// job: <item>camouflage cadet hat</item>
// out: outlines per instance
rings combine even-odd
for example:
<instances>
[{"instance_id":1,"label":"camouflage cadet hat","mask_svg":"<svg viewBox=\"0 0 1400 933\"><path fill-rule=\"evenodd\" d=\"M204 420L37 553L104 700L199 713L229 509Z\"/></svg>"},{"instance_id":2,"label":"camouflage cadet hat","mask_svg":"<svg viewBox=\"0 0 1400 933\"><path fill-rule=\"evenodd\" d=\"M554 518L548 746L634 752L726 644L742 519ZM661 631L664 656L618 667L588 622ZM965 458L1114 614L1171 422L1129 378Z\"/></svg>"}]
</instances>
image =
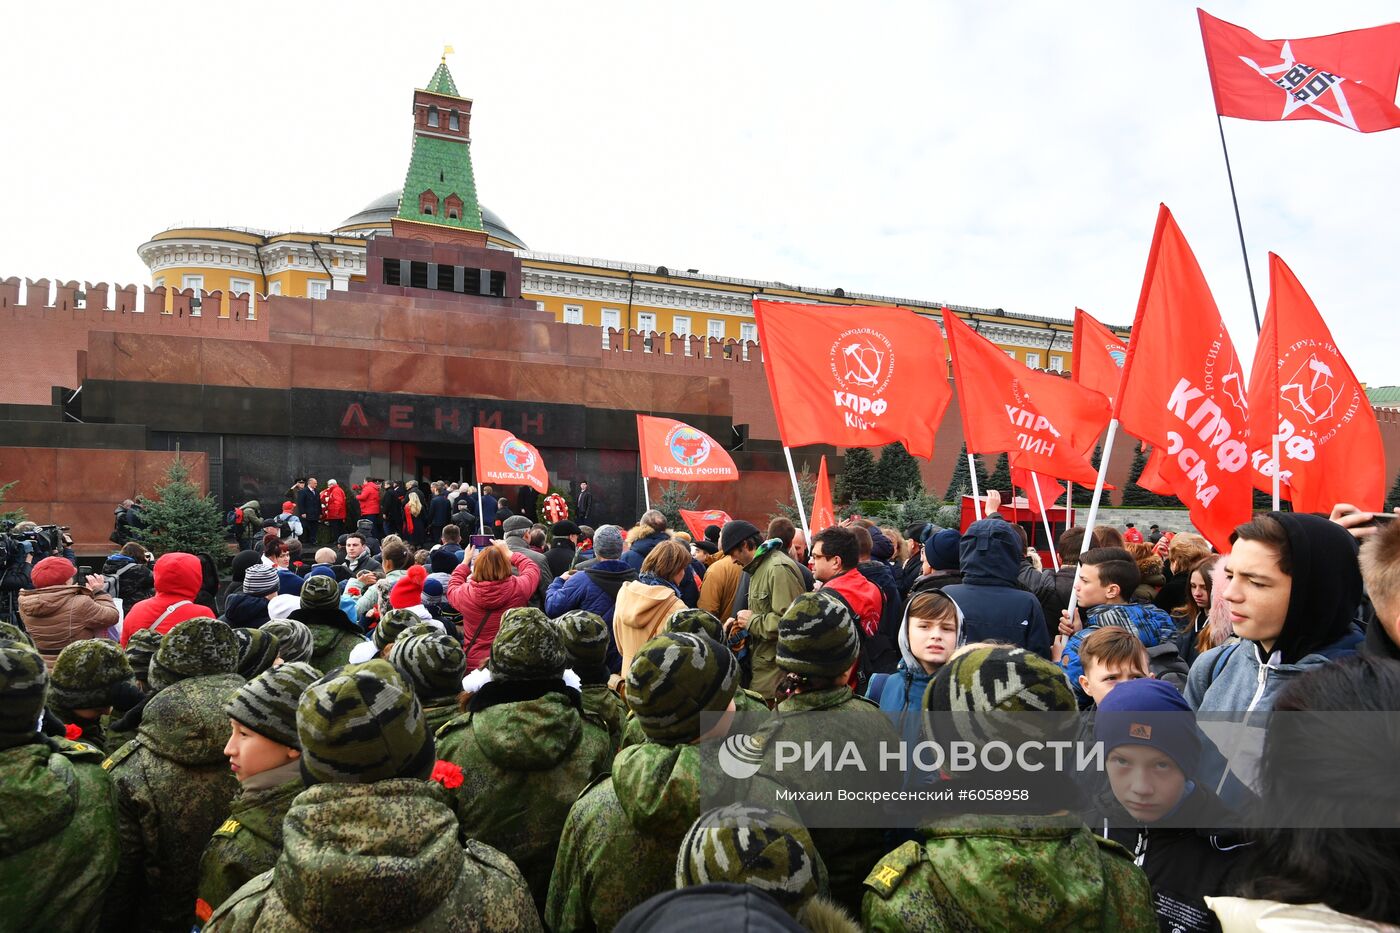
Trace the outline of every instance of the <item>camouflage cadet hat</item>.
<instances>
[{"instance_id":1,"label":"camouflage cadet hat","mask_svg":"<svg viewBox=\"0 0 1400 933\"><path fill-rule=\"evenodd\" d=\"M650 740L662 745L678 745L697 740L701 734L702 713L725 711L732 700L738 685L738 664L732 652L708 637L691 633L672 632L660 635L645 643L638 651L628 672L626 698L639 724Z\"/></svg>"},{"instance_id":2,"label":"camouflage cadet hat","mask_svg":"<svg viewBox=\"0 0 1400 933\"><path fill-rule=\"evenodd\" d=\"M290 662L265 671L239 689L229 700L223 709L227 715L253 731L273 741L292 748L300 748L297 730L297 711L300 698L307 688L321 677L321 673L305 662Z\"/></svg>"},{"instance_id":3,"label":"camouflage cadet hat","mask_svg":"<svg viewBox=\"0 0 1400 933\"><path fill-rule=\"evenodd\" d=\"M503 615L498 632L491 645L487 667L495 681L558 679L566 668L568 660L559 629L539 609L531 607L520 607L507 610Z\"/></svg>"},{"instance_id":4,"label":"camouflage cadet hat","mask_svg":"<svg viewBox=\"0 0 1400 933\"><path fill-rule=\"evenodd\" d=\"M306 578L301 589L301 606L309 608L335 608L339 606L340 592L338 584L334 577L321 574L314 574Z\"/></svg>"},{"instance_id":5,"label":"camouflage cadet hat","mask_svg":"<svg viewBox=\"0 0 1400 933\"><path fill-rule=\"evenodd\" d=\"M239 628L233 631L238 642L239 654L236 672L249 681L271 667L279 655L279 643L275 636L260 628L251 629Z\"/></svg>"},{"instance_id":6,"label":"camouflage cadet hat","mask_svg":"<svg viewBox=\"0 0 1400 933\"><path fill-rule=\"evenodd\" d=\"M842 599L820 592L802 594L792 602L779 621L776 659L778 667L786 671L806 676L838 678L846 674L859 655L860 643L854 615Z\"/></svg>"},{"instance_id":7,"label":"camouflage cadet hat","mask_svg":"<svg viewBox=\"0 0 1400 933\"><path fill-rule=\"evenodd\" d=\"M297 708L297 730L302 752L302 772L308 783L367 784L397 778L428 778L435 764L435 746L426 726L421 704L399 673L384 659L376 659L360 664L350 664L310 685L303 694Z\"/></svg>"},{"instance_id":8,"label":"camouflage cadet hat","mask_svg":"<svg viewBox=\"0 0 1400 933\"><path fill-rule=\"evenodd\" d=\"M27 743L32 740L37 731L39 718L44 707L48 676L43 658L32 645L19 640L0 638L0 748L8 748Z\"/></svg>"},{"instance_id":9,"label":"camouflage cadet hat","mask_svg":"<svg viewBox=\"0 0 1400 933\"><path fill-rule=\"evenodd\" d=\"M1013 733L1039 728L1044 739L1044 728L1064 730L1074 726L1071 716L1061 716L1057 722L1033 724L1026 720L996 719L981 714L1042 712L1075 713L1078 707L1065 674L1058 665L1024 649L1001 645L973 646L955 656L942 667L927 688L923 700L923 710L936 713L968 714L950 716L947 728L957 733L958 738L976 743L980 747L993 739L1009 739Z\"/></svg>"},{"instance_id":10,"label":"camouflage cadet hat","mask_svg":"<svg viewBox=\"0 0 1400 933\"><path fill-rule=\"evenodd\" d=\"M575 610L564 614L554 621L559 630L564 649L572 665L580 667L588 667L605 664L610 637L607 625L598 614L584 610Z\"/></svg>"},{"instance_id":11,"label":"camouflage cadet hat","mask_svg":"<svg viewBox=\"0 0 1400 933\"><path fill-rule=\"evenodd\" d=\"M745 884L755 887L777 900L789 913L795 915L812 897L826 893L828 880L826 870L807 829L793 818L774 810L742 804L731 804L702 814L687 832L680 845L676 868L676 887L685 887L721 882Z\"/></svg>"},{"instance_id":12,"label":"camouflage cadet hat","mask_svg":"<svg viewBox=\"0 0 1400 933\"><path fill-rule=\"evenodd\" d=\"M379 652L394 642L406 629L423 622L423 617L407 609L395 609L384 614L372 634L372 639L375 647Z\"/></svg>"},{"instance_id":13,"label":"camouflage cadet hat","mask_svg":"<svg viewBox=\"0 0 1400 933\"><path fill-rule=\"evenodd\" d=\"M136 678L146 682L149 678L149 669L151 661L159 647L163 635L148 627L140 629L131 634L126 647L126 653Z\"/></svg>"},{"instance_id":14,"label":"camouflage cadet hat","mask_svg":"<svg viewBox=\"0 0 1400 933\"><path fill-rule=\"evenodd\" d=\"M66 711L112 706L111 693L113 688L119 684L133 679L134 675L130 662L118 644L106 639L91 639L71 643L60 652L50 675L50 698L55 708Z\"/></svg>"},{"instance_id":15,"label":"camouflage cadet hat","mask_svg":"<svg viewBox=\"0 0 1400 933\"><path fill-rule=\"evenodd\" d=\"M391 645L388 660L406 679L422 702L437 701L455 696L460 690L466 662L461 643L454 637L425 625L426 632L410 634L406 631Z\"/></svg>"},{"instance_id":16,"label":"camouflage cadet hat","mask_svg":"<svg viewBox=\"0 0 1400 933\"><path fill-rule=\"evenodd\" d=\"M663 631L678 632L687 632L707 635L722 644L726 643L722 622L706 610L695 608L688 608L671 613L664 625Z\"/></svg>"},{"instance_id":17,"label":"camouflage cadet hat","mask_svg":"<svg viewBox=\"0 0 1400 933\"><path fill-rule=\"evenodd\" d=\"M148 681L153 689L160 690L186 678L235 672L239 655L238 642L231 627L221 621L208 617L199 617L180 622L165 635L150 664Z\"/></svg>"},{"instance_id":18,"label":"camouflage cadet hat","mask_svg":"<svg viewBox=\"0 0 1400 933\"><path fill-rule=\"evenodd\" d=\"M9 639L22 642L33 647L32 639L27 632L17 626L7 622L0 622L0 639Z\"/></svg>"},{"instance_id":19,"label":"camouflage cadet hat","mask_svg":"<svg viewBox=\"0 0 1400 933\"><path fill-rule=\"evenodd\" d=\"M288 619L281 619L264 622L260 630L277 638L277 656L285 663L311 660L314 648L313 636L308 626L298 620Z\"/></svg>"}]
</instances>

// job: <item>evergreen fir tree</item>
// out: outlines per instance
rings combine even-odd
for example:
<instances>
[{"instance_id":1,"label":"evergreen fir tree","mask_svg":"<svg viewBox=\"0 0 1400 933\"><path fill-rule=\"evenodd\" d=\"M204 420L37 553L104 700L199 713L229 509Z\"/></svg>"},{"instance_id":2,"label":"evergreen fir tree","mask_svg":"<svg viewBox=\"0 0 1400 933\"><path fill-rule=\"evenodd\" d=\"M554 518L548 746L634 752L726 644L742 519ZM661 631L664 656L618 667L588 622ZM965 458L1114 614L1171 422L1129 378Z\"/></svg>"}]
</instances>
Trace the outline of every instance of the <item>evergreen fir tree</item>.
<instances>
[{"instance_id":1,"label":"evergreen fir tree","mask_svg":"<svg viewBox=\"0 0 1400 933\"><path fill-rule=\"evenodd\" d=\"M690 511L698 508L699 498L686 496L688 485L669 480L661 489L659 497L652 500L652 507L664 515L669 528L682 530L686 527L680 515L681 508Z\"/></svg>"},{"instance_id":2,"label":"evergreen fir tree","mask_svg":"<svg viewBox=\"0 0 1400 933\"><path fill-rule=\"evenodd\" d=\"M1129 482L1122 495L1120 503L1124 506L1152 507L1159 504L1160 498L1157 494L1143 487L1138 483L1148 458L1146 445L1139 444L1135 447L1134 454L1129 473Z\"/></svg>"},{"instance_id":3,"label":"evergreen fir tree","mask_svg":"<svg viewBox=\"0 0 1400 933\"><path fill-rule=\"evenodd\" d=\"M1072 484L1073 501L1080 504L1078 507L1087 509L1093 493L1093 486L1085 486L1081 484ZM1096 471L1101 463L1103 450L1101 443L1096 446L1091 462ZM1101 506L1108 506L1112 504L1112 493L1105 488L1101 501Z\"/></svg>"},{"instance_id":4,"label":"evergreen fir tree","mask_svg":"<svg viewBox=\"0 0 1400 933\"><path fill-rule=\"evenodd\" d=\"M18 484L18 481L13 481L0 486L0 522L12 521L17 523L25 520L25 514L22 509L14 510L3 510L3 504L10 490Z\"/></svg>"},{"instance_id":5,"label":"evergreen fir tree","mask_svg":"<svg viewBox=\"0 0 1400 933\"><path fill-rule=\"evenodd\" d=\"M918 462L906 449L901 442L895 442L883 448L877 467L877 485L880 496L887 496L894 500L906 500L916 497L922 493L923 486Z\"/></svg>"},{"instance_id":6,"label":"evergreen fir tree","mask_svg":"<svg viewBox=\"0 0 1400 933\"><path fill-rule=\"evenodd\" d=\"M813 472L808 462L804 460L798 473L798 484L808 520L812 518L816 487L816 476ZM769 518L780 516L788 518L800 529L802 525L801 517L796 507L791 499L775 500L776 511Z\"/></svg>"},{"instance_id":7,"label":"evergreen fir tree","mask_svg":"<svg viewBox=\"0 0 1400 933\"><path fill-rule=\"evenodd\" d=\"M213 495L202 495L190 480L188 467L178 459L166 471L164 482L157 485L155 498L140 497L139 504L146 524L142 538L143 543L158 556L172 551L207 555L222 563L228 556L222 513Z\"/></svg>"},{"instance_id":8,"label":"evergreen fir tree","mask_svg":"<svg viewBox=\"0 0 1400 933\"><path fill-rule=\"evenodd\" d=\"M945 501L960 506L961 496L972 494L971 474L969 472L966 443L961 448L948 486L944 496ZM983 463L978 460L978 489L985 492L986 486L985 469Z\"/></svg>"},{"instance_id":9,"label":"evergreen fir tree","mask_svg":"<svg viewBox=\"0 0 1400 933\"><path fill-rule=\"evenodd\" d=\"M860 499L874 498L882 493L879 487L878 465L867 448L850 448L846 451L842 469L837 478L833 495L838 502L849 502Z\"/></svg>"},{"instance_id":10,"label":"evergreen fir tree","mask_svg":"<svg viewBox=\"0 0 1400 933\"><path fill-rule=\"evenodd\" d=\"M1008 453L1001 453L996 460L994 469L992 473L980 488L983 495L993 488L1002 493L1003 501L1009 502L1013 493Z\"/></svg>"},{"instance_id":11,"label":"evergreen fir tree","mask_svg":"<svg viewBox=\"0 0 1400 933\"><path fill-rule=\"evenodd\" d=\"M1389 493L1385 502L1385 508L1388 512L1400 506L1400 473L1397 473L1396 480Z\"/></svg>"}]
</instances>

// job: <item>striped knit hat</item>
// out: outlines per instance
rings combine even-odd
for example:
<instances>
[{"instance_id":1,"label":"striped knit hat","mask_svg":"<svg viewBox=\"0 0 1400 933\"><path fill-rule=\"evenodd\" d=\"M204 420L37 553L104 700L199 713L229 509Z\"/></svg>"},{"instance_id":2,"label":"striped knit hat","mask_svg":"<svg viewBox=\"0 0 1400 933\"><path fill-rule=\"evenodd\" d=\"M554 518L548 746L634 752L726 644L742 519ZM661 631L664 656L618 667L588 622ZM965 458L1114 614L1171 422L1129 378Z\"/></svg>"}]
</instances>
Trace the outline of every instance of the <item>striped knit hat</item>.
<instances>
[{"instance_id":1,"label":"striped knit hat","mask_svg":"<svg viewBox=\"0 0 1400 933\"><path fill-rule=\"evenodd\" d=\"M142 681L148 681L150 664L159 646L163 636L151 627L139 629L131 634L126 647L126 654L136 678Z\"/></svg>"},{"instance_id":2,"label":"striped knit hat","mask_svg":"<svg viewBox=\"0 0 1400 933\"><path fill-rule=\"evenodd\" d=\"M262 628L238 628L233 631L239 647L239 656L236 672L249 681L270 668L279 655L279 644L276 637Z\"/></svg>"},{"instance_id":3,"label":"striped knit hat","mask_svg":"<svg viewBox=\"0 0 1400 933\"><path fill-rule=\"evenodd\" d=\"M320 672L306 663L292 662L267 670L240 688L230 699L223 709L227 715L260 735L278 743L293 748L300 748L297 730L297 711L300 697L311 684L321 677Z\"/></svg>"},{"instance_id":4,"label":"striped knit hat","mask_svg":"<svg viewBox=\"0 0 1400 933\"><path fill-rule=\"evenodd\" d=\"M340 592L338 584L333 576L318 573L309 576L304 580L300 592L301 605L308 608L335 608L339 606ZM252 571L248 574L251 578Z\"/></svg>"},{"instance_id":5,"label":"striped knit hat","mask_svg":"<svg viewBox=\"0 0 1400 933\"><path fill-rule=\"evenodd\" d=\"M538 609L531 607L518 607L507 610L504 614L497 634L491 645L487 666L494 681L517 680L543 680L560 678L567 666L567 656L559 629Z\"/></svg>"},{"instance_id":6,"label":"striped knit hat","mask_svg":"<svg viewBox=\"0 0 1400 933\"><path fill-rule=\"evenodd\" d=\"M266 563L259 563L249 568L245 573L243 587L243 592L249 595L264 595L276 593L279 587L279 579L276 567Z\"/></svg>"},{"instance_id":7,"label":"striped knit hat","mask_svg":"<svg viewBox=\"0 0 1400 933\"><path fill-rule=\"evenodd\" d=\"M42 657L33 646L21 641L0 638L0 748L9 748L32 741L37 731L37 723L44 706L48 680L48 674Z\"/></svg>"},{"instance_id":8,"label":"striped knit hat","mask_svg":"<svg viewBox=\"0 0 1400 933\"><path fill-rule=\"evenodd\" d=\"M848 671L859 655L860 643L855 617L843 599L820 592L802 594L792 602L779 621L776 660L780 669L801 675L839 679Z\"/></svg>"},{"instance_id":9,"label":"striped knit hat","mask_svg":"<svg viewBox=\"0 0 1400 933\"><path fill-rule=\"evenodd\" d=\"M722 622L706 610L695 608L688 608L672 613L666 621L663 630L673 632L687 632L706 635L722 644L726 643Z\"/></svg>"},{"instance_id":10,"label":"striped knit hat","mask_svg":"<svg viewBox=\"0 0 1400 933\"><path fill-rule=\"evenodd\" d=\"M435 763L435 745L427 730L421 705L411 688L387 661L376 659L360 664L350 664L312 684L302 695L297 711L297 730L302 751L302 772L308 783L367 784L397 778L428 778Z\"/></svg>"},{"instance_id":11,"label":"striped knit hat","mask_svg":"<svg viewBox=\"0 0 1400 933\"><path fill-rule=\"evenodd\" d=\"M659 635L644 644L635 655L627 676L626 699L647 737L658 744L679 745L696 740L701 734L702 713L725 711L732 700L738 685L738 664L732 652L708 637L689 633L672 632Z\"/></svg>"},{"instance_id":12,"label":"striped knit hat","mask_svg":"<svg viewBox=\"0 0 1400 933\"><path fill-rule=\"evenodd\" d=\"M380 651L391 644L407 629L424 621L423 617L407 609L395 609L385 614L373 631L372 637L375 648Z\"/></svg>"},{"instance_id":13,"label":"striped knit hat","mask_svg":"<svg viewBox=\"0 0 1400 933\"><path fill-rule=\"evenodd\" d=\"M559 630L570 664L577 669L605 664L610 639L608 627L602 618L595 613L584 610L573 610L554 620Z\"/></svg>"},{"instance_id":14,"label":"striped knit hat","mask_svg":"<svg viewBox=\"0 0 1400 933\"><path fill-rule=\"evenodd\" d=\"M198 617L180 622L165 635L150 664L148 681L153 690L160 690L188 678L235 672L239 656L238 642L231 627L224 622L210 617Z\"/></svg>"},{"instance_id":15,"label":"striped knit hat","mask_svg":"<svg viewBox=\"0 0 1400 933\"><path fill-rule=\"evenodd\" d=\"M0 639L8 639L22 642L33 647L33 641L27 632L17 626L7 622L0 622Z\"/></svg>"},{"instance_id":16,"label":"striped knit hat","mask_svg":"<svg viewBox=\"0 0 1400 933\"><path fill-rule=\"evenodd\" d=\"M958 654L941 668L927 688L923 700L923 708L929 712L962 714L949 717L947 727L961 740L973 742L980 747L993 740L1014 740L1017 733L1025 732L1025 737L1045 739L1045 729L1064 730L1073 726L1072 717L1038 718L998 716L1003 713L1053 712L1065 714L1075 713L1078 708L1064 671L1056 664L1021 648L999 645L971 648Z\"/></svg>"},{"instance_id":17,"label":"striped knit hat","mask_svg":"<svg viewBox=\"0 0 1400 933\"><path fill-rule=\"evenodd\" d=\"M462 645L458 639L425 625L426 632L400 636L390 648L388 660L407 680L422 703L439 702L454 697L460 690L466 662Z\"/></svg>"},{"instance_id":18,"label":"striped knit hat","mask_svg":"<svg viewBox=\"0 0 1400 933\"><path fill-rule=\"evenodd\" d=\"M313 636L308 626L298 620L288 619L266 621L259 629L277 638L277 656L285 663L311 660L314 648Z\"/></svg>"},{"instance_id":19,"label":"striped knit hat","mask_svg":"<svg viewBox=\"0 0 1400 933\"><path fill-rule=\"evenodd\" d=\"M50 676L50 698L55 708L64 711L112 706L112 690L119 684L134 679L133 670L126 655L118 644L107 639L89 639L71 643L59 653Z\"/></svg>"},{"instance_id":20,"label":"striped knit hat","mask_svg":"<svg viewBox=\"0 0 1400 933\"><path fill-rule=\"evenodd\" d=\"M702 814L687 832L680 845L676 868L676 886L683 887L724 882L754 886L776 900L793 915L813 897L826 892L828 881L826 870L807 829L791 817L773 810L742 804L731 804Z\"/></svg>"}]
</instances>

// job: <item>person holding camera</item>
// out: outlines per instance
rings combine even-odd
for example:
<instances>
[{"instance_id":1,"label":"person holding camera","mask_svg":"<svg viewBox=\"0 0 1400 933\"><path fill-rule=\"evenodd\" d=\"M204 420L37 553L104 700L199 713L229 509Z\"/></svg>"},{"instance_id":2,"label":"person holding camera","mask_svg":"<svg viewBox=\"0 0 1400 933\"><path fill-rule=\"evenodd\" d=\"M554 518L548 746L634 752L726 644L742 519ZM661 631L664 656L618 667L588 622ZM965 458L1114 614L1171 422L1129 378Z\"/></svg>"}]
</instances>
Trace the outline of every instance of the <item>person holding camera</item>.
<instances>
[{"instance_id":1,"label":"person holding camera","mask_svg":"<svg viewBox=\"0 0 1400 933\"><path fill-rule=\"evenodd\" d=\"M30 572L32 588L19 592L18 607L23 624L50 670L64 647L74 642L88 639L110 637L107 630L116 626L121 616L111 596L104 591L105 579L99 574L86 575L83 583L74 582L79 570L69 559L52 555L36 563Z\"/></svg>"}]
</instances>

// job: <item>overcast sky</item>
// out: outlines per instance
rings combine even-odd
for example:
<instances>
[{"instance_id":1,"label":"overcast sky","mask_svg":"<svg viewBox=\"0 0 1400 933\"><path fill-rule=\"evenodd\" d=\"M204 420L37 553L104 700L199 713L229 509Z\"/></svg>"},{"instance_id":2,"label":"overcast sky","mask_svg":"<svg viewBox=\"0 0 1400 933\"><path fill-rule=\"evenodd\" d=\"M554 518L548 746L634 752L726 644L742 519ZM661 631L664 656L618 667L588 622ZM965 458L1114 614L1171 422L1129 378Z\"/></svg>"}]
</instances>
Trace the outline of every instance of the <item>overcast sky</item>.
<instances>
[{"instance_id":1,"label":"overcast sky","mask_svg":"<svg viewBox=\"0 0 1400 933\"><path fill-rule=\"evenodd\" d=\"M1256 339L1193 3L1054 3L416 3L7 4L1 65L0 275L149 282L135 248L166 226L195 223L325 231L403 181L409 152L411 88L427 83L445 42L456 46L448 65L473 107L473 157L480 198L534 249L1068 318L1077 304L1109 323L1131 323L1159 200L1169 205L1200 260L1247 367ZM1396 254L1400 131L1365 135L1322 123L1225 122L1262 315L1267 298L1267 251L1279 252L1311 294L1360 378L1372 384L1400 384L1400 266ZM1207 9L1264 37L1301 37L1375 25L1397 18L1395 3L1221 2Z\"/></svg>"}]
</instances>

